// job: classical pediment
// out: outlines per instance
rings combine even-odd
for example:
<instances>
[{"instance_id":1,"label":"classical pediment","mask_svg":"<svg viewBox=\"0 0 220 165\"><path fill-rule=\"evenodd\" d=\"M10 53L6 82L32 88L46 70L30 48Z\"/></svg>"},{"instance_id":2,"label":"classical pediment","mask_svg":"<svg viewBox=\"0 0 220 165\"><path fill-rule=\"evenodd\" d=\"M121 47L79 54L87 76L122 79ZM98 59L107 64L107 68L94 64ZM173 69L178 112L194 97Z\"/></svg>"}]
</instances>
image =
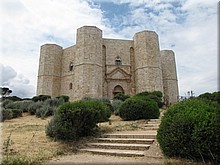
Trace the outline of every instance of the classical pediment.
<instances>
[{"instance_id":1,"label":"classical pediment","mask_svg":"<svg viewBox=\"0 0 220 165\"><path fill-rule=\"evenodd\" d=\"M111 72L106 75L107 76L106 79L119 80L129 80L130 78L130 74L127 73L122 69L118 67L117 68L111 71Z\"/></svg>"}]
</instances>

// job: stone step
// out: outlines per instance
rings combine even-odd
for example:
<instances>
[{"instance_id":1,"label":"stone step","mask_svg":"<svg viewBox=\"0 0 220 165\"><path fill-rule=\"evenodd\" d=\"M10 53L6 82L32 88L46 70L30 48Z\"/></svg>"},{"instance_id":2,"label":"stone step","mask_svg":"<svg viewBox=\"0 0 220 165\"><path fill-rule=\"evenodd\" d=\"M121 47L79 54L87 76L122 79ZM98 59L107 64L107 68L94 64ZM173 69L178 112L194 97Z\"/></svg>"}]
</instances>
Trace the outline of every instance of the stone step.
<instances>
[{"instance_id":1,"label":"stone step","mask_svg":"<svg viewBox=\"0 0 220 165\"><path fill-rule=\"evenodd\" d=\"M148 127L147 125L143 125L145 131L146 130L158 130L159 126L157 127Z\"/></svg>"},{"instance_id":2,"label":"stone step","mask_svg":"<svg viewBox=\"0 0 220 165\"><path fill-rule=\"evenodd\" d=\"M104 134L103 133L102 138L129 138L144 139L156 139L156 133L147 133L143 134Z\"/></svg>"},{"instance_id":3,"label":"stone step","mask_svg":"<svg viewBox=\"0 0 220 165\"><path fill-rule=\"evenodd\" d=\"M111 149L103 149L91 148L87 148L85 149L80 149L80 151L86 152L90 152L94 154L108 155L119 156L135 157L143 157L145 153L145 151L131 150L127 150Z\"/></svg>"},{"instance_id":4,"label":"stone step","mask_svg":"<svg viewBox=\"0 0 220 165\"><path fill-rule=\"evenodd\" d=\"M88 146L92 148L96 148L111 149L132 150L148 150L150 146L151 145L141 144L132 144L116 143L87 143L87 147Z\"/></svg>"},{"instance_id":5,"label":"stone step","mask_svg":"<svg viewBox=\"0 0 220 165\"><path fill-rule=\"evenodd\" d=\"M154 141L154 139L146 139L130 138L96 138L99 142L112 143L129 143L144 144L152 144Z\"/></svg>"},{"instance_id":6,"label":"stone step","mask_svg":"<svg viewBox=\"0 0 220 165\"><path fill-rule=\"evenodd\" d=\"M162 119L151 119L147 122L149 123L156 124L160 124L161 120Z\"/></svg>"},{"instance_id":7,"label":"stone step","mask_svg":"<svg viewBox=\"0 0 220 165\"><path fill-rule=\"evenodd\" d=\"M159 127L160 124L155 123L157 124L153 123L149 123L145 124L146 126L151 127Z\"/></svg>"}]
</instances>

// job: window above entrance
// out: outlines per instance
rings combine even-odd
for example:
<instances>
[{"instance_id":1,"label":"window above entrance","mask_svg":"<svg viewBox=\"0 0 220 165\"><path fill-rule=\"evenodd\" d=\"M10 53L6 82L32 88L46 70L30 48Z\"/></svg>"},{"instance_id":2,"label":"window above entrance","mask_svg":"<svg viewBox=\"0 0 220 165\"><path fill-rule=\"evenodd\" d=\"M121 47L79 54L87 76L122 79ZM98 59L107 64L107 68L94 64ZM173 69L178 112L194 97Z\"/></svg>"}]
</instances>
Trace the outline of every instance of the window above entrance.
<instances>
[{"instance_id":1,"label":"window above entrance","mask_svg":"<svg viewBox=\"0 0 220 165\"><path fill-rule=\"evenodd\" d=\"M115 65L121 65L122 63L121 59L118 55L115 59Z\"/></svg>"},{"instance_id":2,"label":"window above entrance","mask_svg":"<svg viewBox=\"0 0 220 165\"><path fill-rule=\"evenodd\" d=\"M74 64L71 62L70 61L69 67L69 71L73 71L74 67Z\"/></svg>"}]
</instances>

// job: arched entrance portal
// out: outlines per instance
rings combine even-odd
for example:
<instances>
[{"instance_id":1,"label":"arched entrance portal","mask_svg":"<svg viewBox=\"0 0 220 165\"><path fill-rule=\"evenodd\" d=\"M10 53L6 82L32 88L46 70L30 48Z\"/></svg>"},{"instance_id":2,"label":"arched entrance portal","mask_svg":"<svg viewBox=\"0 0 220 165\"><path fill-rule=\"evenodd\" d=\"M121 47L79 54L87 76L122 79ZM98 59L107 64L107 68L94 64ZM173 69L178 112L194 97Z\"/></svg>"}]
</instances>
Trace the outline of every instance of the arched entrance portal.
<instances>
[{"instance_id":1,"label":"arched entrance portal","mask_svg":"<svg viewBox=\"0 0 220 165\"><path fill-rule=\"evenodd\" d=\"M114 97L117 93L123 93L124 95L124 89L119 85L118 85L114 87L113 93Z\"/></svg>"}]
</instances>

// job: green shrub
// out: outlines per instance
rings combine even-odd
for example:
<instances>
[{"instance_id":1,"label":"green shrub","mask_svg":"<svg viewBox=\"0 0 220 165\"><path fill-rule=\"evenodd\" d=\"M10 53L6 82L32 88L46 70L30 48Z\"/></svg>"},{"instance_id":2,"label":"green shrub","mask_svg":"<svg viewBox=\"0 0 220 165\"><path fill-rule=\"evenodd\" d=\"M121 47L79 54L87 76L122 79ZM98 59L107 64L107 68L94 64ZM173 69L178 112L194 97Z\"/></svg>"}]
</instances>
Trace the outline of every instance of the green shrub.
<instances>
[{"instance_id":1,"label":"green shrub","mask_svg":"<svg viewBox=\"0 0 220 165\"><path fill-rule=\"evenodd\" d=\"M3 99L1 106L4 108L6 108L7 105L13 103L13 101L11 100L6 100L8 99L4 100Z\"/></svg>"},{"instance_id":2,"label":"green shrub","mask_svg":"<svg viewBox=\"0 0 220 165\"><path fill-rule=\"evenodd\" d=\"M126 95L122 93L117 93L114 97L113 99L116 100L120 100L124 101L130 97L131 96Z\"/></svg>"},{"instance_id":3,"label":"green shrub","mask_svg":"<svg viewBox=\"0 0 220 165\"><path fill-rule=\"evenodd\" d=\"M33 101L29 100L25 100L23 101L19 101L19 109L23 111L21 112L28 112L28 108L30 104L35 103Z\"/></svg>"},{"instance_id":4,"label":"green shrub","mask_svg":"<svg viewBox=\"0 0 220 165\"><path fill-rule=\"evenodd\" d=\"M43 102L42 101L42 105L36 109L35 115L38 117L45 118L49 116L55 115L54 114L54 113L58 106L59 106L64 103L64 101L63 97L59 97L61 98L48 99ZM34 109L33 112L34 114Z\"/></svg>"},{"instance_id":5,"label":"green shrub","mask_svg":"<svg viewBox=\"0 0 220 165\"><path fill-rule=\"evenodd\" d=\"M220 107L217 103L206 100L196 99L190 99L188 100L177 104L170 107L164 115L163 117L158 131L157 138L161 148L166 156L173 157L178 157L194 159L199 160L206 160L216 162L220 162L220 127Z\"/></svg>"},{"instance_id":6,"label":"green shrub","mask_svg":"<svg viewBox=\"0 0 220 165\"><path fill-rule=\"evenodd\" d=\"M162 101L162 96L163 96L162 92L158 91L150 92L144 91L146 92L142 92L135 95L135 96L140 97L144 99L144 98L148 99L149 98L155 100L157 103L159 108L161 108L164 104Z\"/></svg>"},{"instance_id":7,"label":"green shrub","mask_svg":"<svg viewBox=\"0 0 220 165\"><path fill-rule=\"evenodd\" d=\"M220 91L216 92L210 93L207 92L202 94L198 96L199 98L206 99L211 101L215 101L220 104Z\"/></svg>"},{"instance_id":8,"label":"green shrub","mask_svg":"<svg viewBox=\"0 0 220 165\"><path fill-rule=\"evenodd\" d=\"M12 113L12 118L15 118L23 116L22 115L22 110L18 109L11 109Z\"/></svg>"},{"instance_id":9,"label":"green shrub","mask_svg":"<svg viewBox=\"0 0 220 165\"><path fill-rule=\"evenodd\" d=\"M109 99L107 98L97 98L85 97L80 100L82 101L90 101L94 102L93 108L96 109L97 109L101 110L100 114L101 116L99 122L104 122L109 120L109 118L111 115L113 111L113 108Z\"/></svg>"},{"instance_id":10,"label":"green shrub","mask_svg":"<svg viewBox=\"0 0 220 165\"><path fill-rule=\"evenodd\" d=\"M37 117L46 118L46 117L54 115L54 113L56 109L56 107L54 106L43 105L41 108L37 109L35 114Z\"/></svg>"},{"instance_id":11,"label":"green shrub","mask_svg":"<svg viewBox=\"0 0 220 165\"><path fill-rule=\"evenodd\" d=\"M19 107L19 103L17 102L11 102L6 105L5 106L6 109L18 109Z\"/></svg>"},{"instance_id":12,"label":"green shrub","mask_svg":"<svg viewBox=\"0 0 220 165\"><path fill-rule=\"evenodd\" d=\"M40 101L44 101L48 99L51 99L51 96L47 95L40 95L38 96L34 96L32 99L32 101L36 102Z\"/></svg>"},{"instance_id":13,"label":"green shrub","mask_svg":"<svg viewBox=\"0 0 220 165\"><path fill-rule=\"evenodd\" d=\"M69 96L62 95L62 96L55 97L58 99L63 99L65 101L63 102L68 102L69 100Z\"/></svg>"},{"instance_id":14,"label":"green shrub","mask_svg":"<svg viewBox=\"0 0 220 165\"><path fill-rule=\"evenodd\" d=\"M115 115L119 115L119 109L120 105L124 102L121 100L113 100L112 103L112 107Z\"/></svg>"},{"instance_id":15,"label":"green shrub","mask_svg":"<svg viewBox=\"0 0 220 165\"><path fill-rule=\"evenodd\" d=\"M38 109L39 109L43 106L43 102L41 101L37 101L39 102L33 102L27 107L28 111L30 114L31 115L35 115L35 114L37 110Z\"/></svg>"},{"instance_id":16,"label":"green shrub","mask_svg":"<svg viewBox=\"0 0 220 165\"><path fill-rule=\"evenodd\" d=\"M102 113L104 112L102 108L106 108L105 104L102 103L97 101L78 101L76 102L69 102L65 103L58 108L53 118L49 123L46 128L46 135L60 140L76 140L80 138L78 137L82 137L87 136L92 134L95 127L96 127L96 123L97 123L103 118Z\"/></svg>"},{"instance_id":17,"label":"green shrub","mask_svg":"<svg viewBox=\"0 0 220 165\"><path fill-rule=\"evenodd\" d=\"M8 100L12 100L13 102L17 101L21 101L22 99L20 97L14 96L8 96L7 98Z\"/></svg>"},{"instance_id":18,"label":"green shrub","mask_svg":"<svg viewBox=\"0 0 220 165\"><path fill-rule=\"evenodd\" d=\"M1 122L5 120L9 120L13 118L13 114L11 109L9 109L1 108L1 114L0 112L1 117L0 120Z\"/></svg>"},{"instance_id":19,"label":"green shrub","mask_svg":"<svg viewBox=\"0 0 220 165\"><path fill-rule=\"evenodd\" d=\"M119 108L119 116L124 120L130 120L147 119L151 119L158 118L159 116L159 109L157 104L154 100L148 99L143 99L140 97L132 97L123 102Z\"/></svg>"},{"instance_id":20,"label":"green shrub","mask_svg":"<svg viewBox=\"0 0 220 165\"><path fill-rule=\"evenodd\" d=\"M61 96L60 98L48 99L44 101L44 104L50 106L57 107L65 102L65 101Z\"/></svg>"}]
</instances>

